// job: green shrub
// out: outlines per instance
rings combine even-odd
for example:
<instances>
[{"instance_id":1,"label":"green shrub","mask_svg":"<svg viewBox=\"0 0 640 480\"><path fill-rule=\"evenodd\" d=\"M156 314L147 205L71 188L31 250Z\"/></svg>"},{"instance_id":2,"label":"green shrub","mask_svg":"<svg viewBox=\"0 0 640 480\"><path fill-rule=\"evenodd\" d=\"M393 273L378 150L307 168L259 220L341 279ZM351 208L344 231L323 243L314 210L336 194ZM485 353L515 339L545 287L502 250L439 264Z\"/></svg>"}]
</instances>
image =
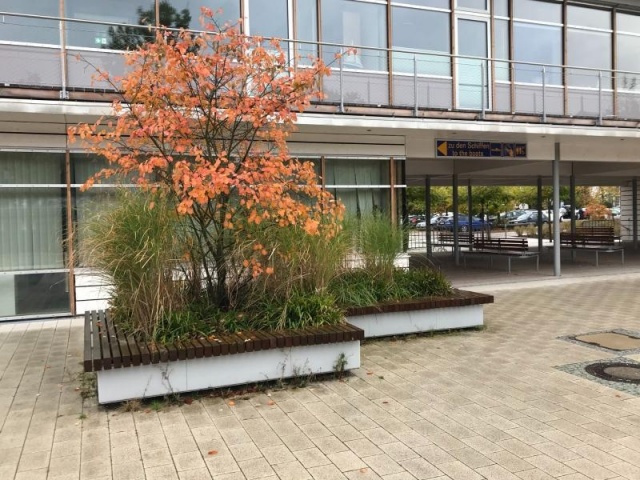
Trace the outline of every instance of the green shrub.
<instances>
[{"instance_id":1,"label":"green shrub","mask_svg":"<svg viewBox=\"0 0 640 480\"><path fill-rule=\"evenodd\" d=\"M431 296L442 296L451 293L451 285L441 272L430 269L416 269L412 270L394 269L391 280L387 280L366 269L356 269L345 273L335 279L331 286L330 291L335 298L338 305L343 308L374 305L378 303Z\"/></svg>"},{"instance_id":2,"label":"green shrub","mask_svg":"<svg viewBox=\"0 0 640 480\"><path fill-rule=\"evenodd\" d=\"M402 248L404 233L402 227L396 225L386 216L378 214L372 214L361 218L354 226L356 233L356 243L355 248L363 263L365 269L387 280L391 280L395 268L394 263L396 257Z\"/></svg>"},{"instance_id":3,"label":"green shrub","mask_svg":"<svg viewBox=\"0 0 640 480\"><path fill-rule=\"evenodd\" d=\"M342 323L344 319L344 313L337 305L335 300L329 293L296 291L292 291L285 297L274 297L264 296L249 309L241 312L235 311L227 312L222 318L220 324L222 330L228 332L247 330L260 330L273 331L317 326Z\"/></svg>"},{"instance_id":4,"label":"green shrub","mask_svg":"<svg viewBox=\"0 0 640 480\"><path fill-rule=\"evenodd\" d=\"M180 225L173 205L168 200L146 191L121 189L118 194L118 202L111 208L100 212L88 220L82 233L84 258L108 278L113 287L111 306L115 317L133 333L139 333L148 338L153 338L160 318L171 318L172 312L181 310L185 302L183 283L175 280L176 267L183 254L178 235Z\"/></svg>"}]
</instances>

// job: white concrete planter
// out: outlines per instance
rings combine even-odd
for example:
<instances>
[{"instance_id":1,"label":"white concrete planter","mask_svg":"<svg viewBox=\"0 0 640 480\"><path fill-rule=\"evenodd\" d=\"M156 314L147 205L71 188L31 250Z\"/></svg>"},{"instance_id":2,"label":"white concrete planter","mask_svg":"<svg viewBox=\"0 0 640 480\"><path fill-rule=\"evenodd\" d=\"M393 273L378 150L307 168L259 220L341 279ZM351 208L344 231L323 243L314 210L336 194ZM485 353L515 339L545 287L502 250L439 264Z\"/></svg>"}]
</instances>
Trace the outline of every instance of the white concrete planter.
<instances>
[{"instance_id":1,"label":"white concrete planter","mask_svg":"<svg viewBox=\"0 0 640 480\"><path fill-rule=\"evenodd\" d=\"M292 377L333 372L338 361L343 358L347 362L344 369L360 368L360 340L346 342L293 347L213 357L189 359L160 363L97 371L98 400L101 404L166 395L169 394L217 388Z\"/></svg>"},{"instance_id":2,"label":"white concrete planter","mask_svg":"<svg viewBox=\"0 0 640 480\"><path fill-rule=\"evenodd\" d=\"M483 304L493 302L493 297L472 292L464 292L459 291L453 299L447 298L418 301L397 304L381 305L375 308L353 309L348 315L349 323L364 330L366 338L408 334L444 330L478 327L483 325Z\"/></svg>"},{"instance_id":3,"label":"white concrete planter","mask_svg":"<svg viewBox=\"0 0 640 480\"><path fill-rule=\"evenodd\" d=\"M201 338L164 345L136 341L117 332L108 313L103 311L94 311L85 313L84 372L96 372L97 380L98 401L102 404L134 399L139 399L178 393L223 387L354 369L360 367L360 340L364 338L364 331L348 324L308 328L281 332L245 332L224 336Z\"/></svg>"}]
</instances>

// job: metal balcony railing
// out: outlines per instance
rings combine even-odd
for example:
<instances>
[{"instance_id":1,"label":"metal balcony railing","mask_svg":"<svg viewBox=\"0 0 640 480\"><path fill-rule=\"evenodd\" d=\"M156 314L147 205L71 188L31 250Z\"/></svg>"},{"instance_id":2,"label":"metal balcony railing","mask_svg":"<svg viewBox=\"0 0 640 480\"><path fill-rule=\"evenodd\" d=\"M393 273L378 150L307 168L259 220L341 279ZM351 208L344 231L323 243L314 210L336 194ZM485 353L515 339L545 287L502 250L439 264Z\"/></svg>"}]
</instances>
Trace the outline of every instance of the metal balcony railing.
<instances>
[{"instance_id":1,"label":"metal balcony railing","mask_svg":"<svg viewBox=\"0 0 640 480\"><path fill-rule=\"evenodd\" d=\"M333 75L323 79L322 88L325 95L323 102L334 104L341 113L354 106L400 108L412 111L415 116L426 110L476 112L481 120L489 113L536 115L545 123L551 117L581 117L602 124L605 119L622 120L640 120L640 72L595 69L571 66L533 63L491 58L471 57L396 48L392 49L287 40L280 42L293 63L302 68L309 63L308 56L319 56L332 67ZM69 91L113 91L113 86L92 79L95 66L119 76L126 73L122 51L112 49L115 34L120 42L137 41L153 35L153 27L0 12L0 56L3 60L3 67L0 71L0 97L8 95L8 89L30 88L59 90L61 98L68 98ZM336 52L343 56L336 60Z\"/></svg>"}]
</instances>

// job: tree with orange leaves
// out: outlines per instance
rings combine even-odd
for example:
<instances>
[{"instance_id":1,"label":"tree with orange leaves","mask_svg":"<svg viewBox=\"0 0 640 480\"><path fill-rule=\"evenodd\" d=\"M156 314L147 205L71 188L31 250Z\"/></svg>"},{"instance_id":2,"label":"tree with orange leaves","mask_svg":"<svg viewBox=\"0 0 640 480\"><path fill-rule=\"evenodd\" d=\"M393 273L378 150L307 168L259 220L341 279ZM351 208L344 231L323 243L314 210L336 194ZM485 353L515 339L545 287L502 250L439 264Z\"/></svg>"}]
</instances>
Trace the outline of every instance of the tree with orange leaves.
<instances>
[{"instance_id":1,"label":"tree with orange leaves","mask_svg":"<svg viewBox=\"0 0 640 480\"><path fill-rule=\"evenodd\" d=\"M288 154L287 141L298 115L319 95L317 80L329 71L319 59L306 68L295 69L276 40L265 44L262 39L243 36L234 26L217 27L211 11L203 9L205 27L203 33L158 31L154 43L148 43L127 54L127 76L113 79L104 71L98 75L116 85L122 97L113 103L113 115L91 124L82 124L68 129L71 142L78 136L89 150L106 158L110 166L88 182L88 186L101 177L117 174L135 179L139 185L174 198L177 211L184 217L191 233L188 257L194 261L192 269L208 300L223 308L228 307L239 282L272 272L265 259L278 247L253 241L252 248L245 248L257 226L297 227L312 235L333 235L343 210L327 192L321 189L312 165L293 158Z\"/></svg>"}]
</instances>

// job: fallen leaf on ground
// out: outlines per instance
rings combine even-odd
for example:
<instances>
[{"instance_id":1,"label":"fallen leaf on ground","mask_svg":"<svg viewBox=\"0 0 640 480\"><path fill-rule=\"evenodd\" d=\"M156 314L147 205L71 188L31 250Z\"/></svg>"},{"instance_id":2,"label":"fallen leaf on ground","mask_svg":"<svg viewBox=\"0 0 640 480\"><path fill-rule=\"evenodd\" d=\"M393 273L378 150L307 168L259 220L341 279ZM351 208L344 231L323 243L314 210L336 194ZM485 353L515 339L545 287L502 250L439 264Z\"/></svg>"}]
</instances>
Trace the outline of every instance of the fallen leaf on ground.
<instances>
[{"instance_id":1,"label":"fallen leaf on ground","mask_svg":"<svg viewBox=\"0 0 640 480\"><path fill-rule=\"evenodd\" d=\"M211 456L219 454L217 450L210 450L209 452L208 450L208 455L212 455Z\"/></svg>"},{"instance_id":2,"label":"fallen leaf on ground","mask_svg":"<svg viewBox=\"0 0 640 480\"><path fill-rule=\"evenodd\" d=\"M230 406L235 406L235 402L233 401L229 401L228 404Z\"/></svg>"},{"instance_id":3,"label":"fallen leaf on ground","mask_svg":"<svg viewBox=\"0 0 640 480\"><path fill-rule=\"evenodd\" d=\"M275 405L275 402L272 400L270 400L267 404L271 406Z\"/></svg>"},{"instance_id":4,"label":"fallen leaf on ground","mask_svg":"<svg viewBox=\"0 0 640 480\"><path fill-rule=\"evenodd\" d=\"M184 398L183 402L188 405L191 405L193 403L193 399L191 397L188 397Z\"/></svg>"},{"instance_id":5,"label":"fallen leaf on ground","mask_svg":"<svg viewBox=\"0 0 640 480\"><path fill-rule=\"evenodd\" d=\"M358 471L360 471L360 473L365 473L369 470L366 468L362 468Z\"/></svg>"}]
</instances>

